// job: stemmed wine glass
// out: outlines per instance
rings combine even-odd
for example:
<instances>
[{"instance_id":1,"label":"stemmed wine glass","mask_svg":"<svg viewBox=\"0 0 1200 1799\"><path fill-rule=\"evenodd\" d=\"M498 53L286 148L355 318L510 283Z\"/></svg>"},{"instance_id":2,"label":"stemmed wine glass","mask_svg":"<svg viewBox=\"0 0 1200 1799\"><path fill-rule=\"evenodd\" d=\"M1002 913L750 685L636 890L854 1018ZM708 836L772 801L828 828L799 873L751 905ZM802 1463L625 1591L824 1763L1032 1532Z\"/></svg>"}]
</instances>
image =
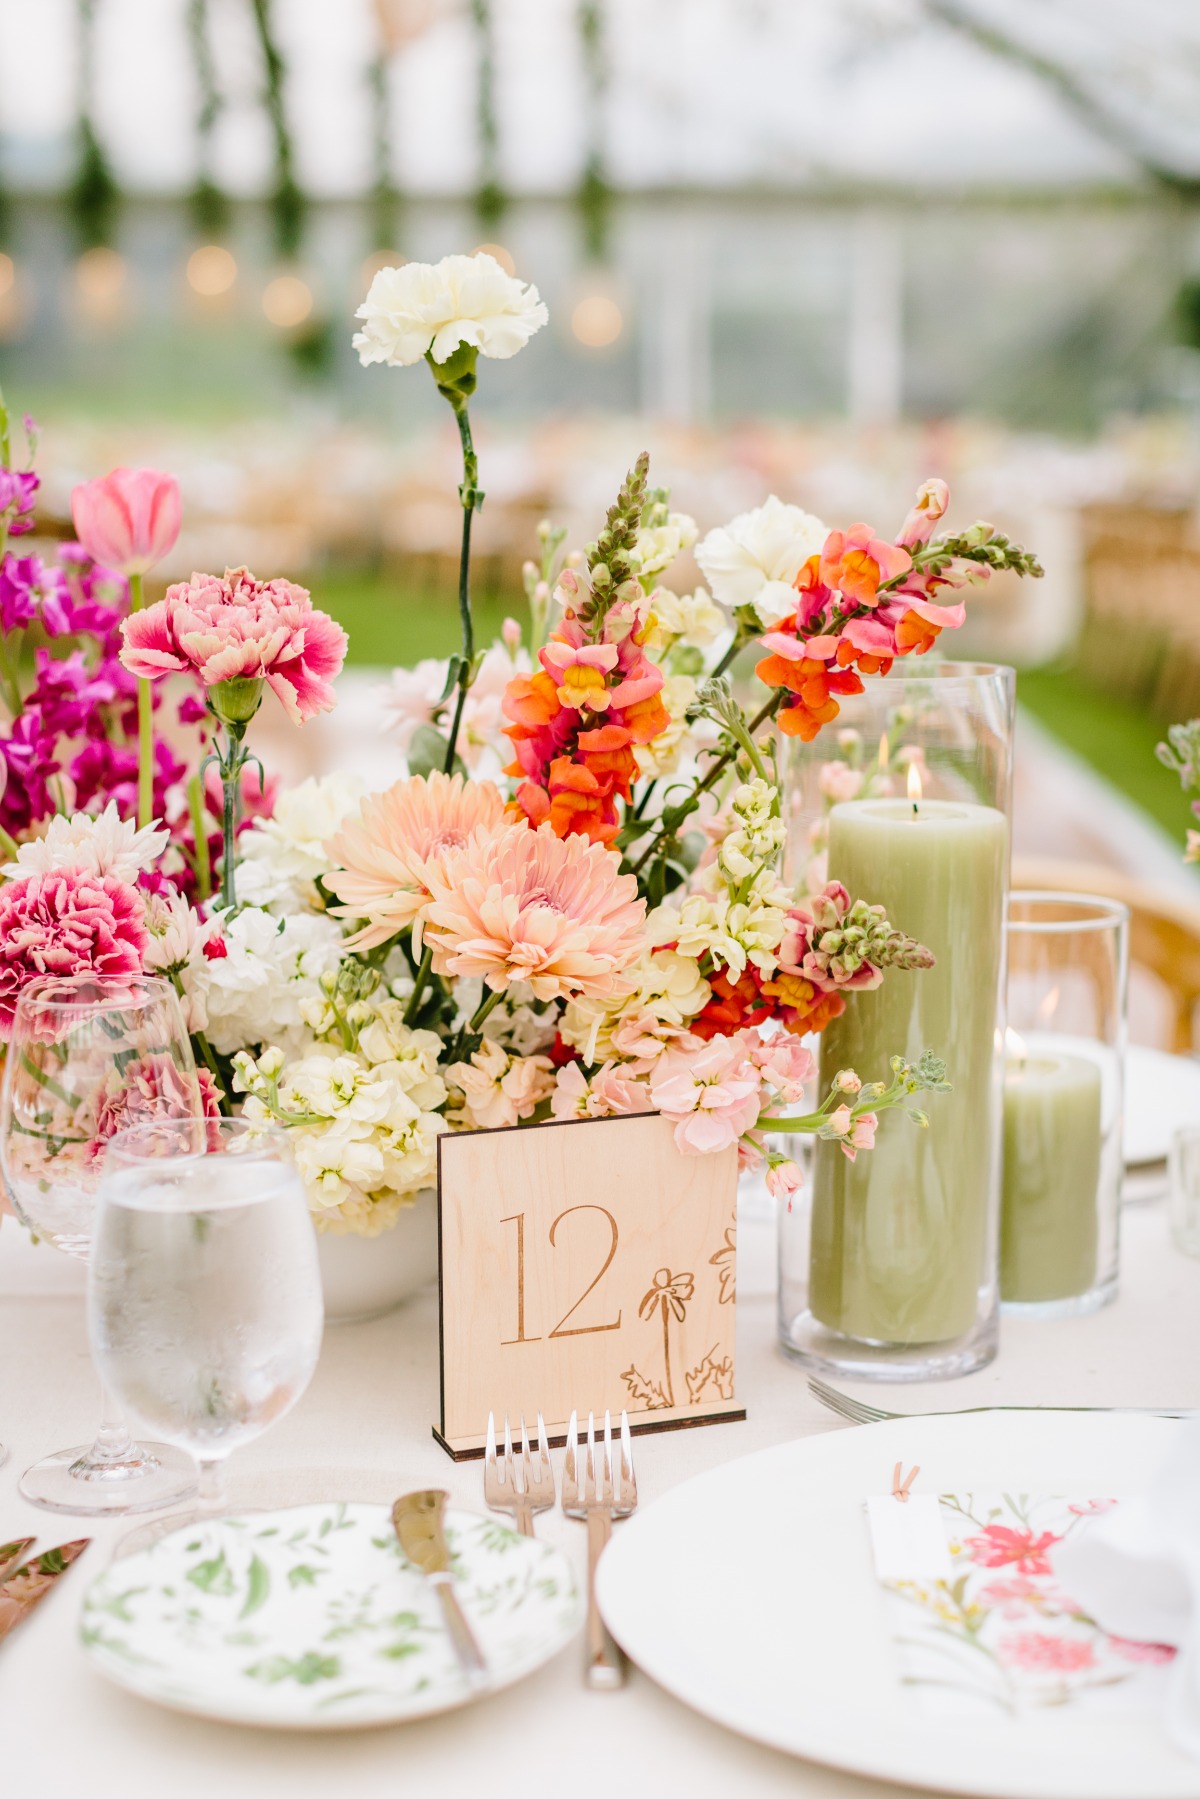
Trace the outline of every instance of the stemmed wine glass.
<instances>
[{"instance_id":1,"label":"stemmed wine glass","mask_svg":"<svg viewBox=\"0 0 1200 1799\"><path fill-rule=\"evenodd\" d=\"M106 1383L138 1423L192 1454L199 1466L199 1516L218 1515L225 1509L224 1466L227 1456L284 1415L306 1390L320 1354L324 1312L316 1239L303 1185L280 1134L224 1119L205 1128L186 1121L151 1121L113 1137L99 1194L95 1242L89 1272L89 1328L94 1356Z\"/></svg>"},{"instance_id":2,"label":"stemmed wine glass","mask_svg":"<svg viewBox=\"0 0 1200 1799\"><path fill-rule=\"evenodd\" d=\"M0 1159L7 1191L17 1216L36 1236L78 1259L89 1259L105 1143L123 1124L172 1117L191 1123L203 1118L202 1101L188 1034L175 992L166 980L142 976L116 980L85 976L39 978L24 988L17 1002L0 1095ZM93 1445L58 1451L30 1467L18 1485L24 1497L43 1508L86 1516L117 1515L163 1508L195 1489L195 1472L187 1456L166 1445L133 1443L123 1417L104 1389L101 1424Z\"/></svg>"}]
</instances>

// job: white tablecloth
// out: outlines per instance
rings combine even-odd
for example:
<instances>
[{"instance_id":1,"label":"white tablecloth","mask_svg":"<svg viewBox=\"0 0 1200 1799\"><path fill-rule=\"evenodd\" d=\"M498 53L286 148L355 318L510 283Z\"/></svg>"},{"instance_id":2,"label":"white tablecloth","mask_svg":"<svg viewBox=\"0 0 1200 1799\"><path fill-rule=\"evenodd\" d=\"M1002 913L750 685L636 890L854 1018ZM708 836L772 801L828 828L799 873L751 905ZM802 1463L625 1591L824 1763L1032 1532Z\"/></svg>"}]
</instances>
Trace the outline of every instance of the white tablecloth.
<instances>
[{"instance_id":1,"label":"white tablecloth","mask_svg":"<svg viewBox=\"0 0 1200 1799\"><path fill-rule=\"evenodd\" d=\"M593 1694L582 1688L580 1643L520 1687L457 1713L387 1730L316 1736L260 1732L175 1716L114 1689L87 1666L75 1640L81 1593L126 1522L97 1527L88 1556L0 1650L0 1794L19 1799L381 1799L410 1794L532 1799L683 1799L796 1799L881 1799L890 1789L793 1760L735 1737L675 1702L636 1671L619 1694ZM443 1484L459 1504L481 1508L480 1465L451 1463L429 1435L437 1400L436 1297L428 1292L385 1320L330 1330L313 1385L293 1413L235 1460L234 1497L277 1502L334 1496L384 1501L414 1485ZM934 1388L876 1388L881 1404L912 1410L1004 1402L1200 1405L1200 1265L1170 1249L1162 1204L1134 1209L1125 1216L1121 1296L1115 1306L1087 1319L1044 1324L1006 1322L997 1362L969 1380ZM43 1548L89 1529L25 1505L15 1493L20 1469L50 1450L85 1440L94 1424L96 1400L79 1297L29 1296L30 1260L11 1221L0 1234L0 1436L12 1453L0 1473L0 1540L36 1532ZM787 1439L845 1426L810 1400L803 1374L775 1348L770 1225L743 1221L738 1316L738 1392L748 1409L747 1422L639 1439L635 1449L642 1504L713 1464ZM584 1574L585 1531L555 1515L538 1519L539 1533L564 1545Z\"/></svg>"}]
</instances>

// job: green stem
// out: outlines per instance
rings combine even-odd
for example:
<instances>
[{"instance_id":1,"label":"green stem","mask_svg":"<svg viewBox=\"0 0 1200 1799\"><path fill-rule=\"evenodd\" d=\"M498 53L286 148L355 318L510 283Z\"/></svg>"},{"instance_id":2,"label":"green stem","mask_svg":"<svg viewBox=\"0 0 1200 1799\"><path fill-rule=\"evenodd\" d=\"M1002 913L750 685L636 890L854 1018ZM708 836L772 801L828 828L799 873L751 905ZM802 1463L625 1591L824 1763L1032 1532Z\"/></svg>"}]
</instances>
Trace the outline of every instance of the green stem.
<instances>
[{"instance_id":1,"label":"green stem","mask_svg":"<svg viewBox=\"0 0 1200 1799\"><path fill-rule=\"evenodd\" d=\"M457 741L467 694L473 677L474 637L470 590L470 546L473 514L482 504L483 496L478 489L478 464L474 448L466 399L460 396L452 400L462 448L463 462L463 481L459 490L463 513L458 592L461 635L461 665L459 670L458 691L443 767L445 774L453 773Z\"/></svg>"},{"instance_id":2,"label":"green stem","mask_svg":"<svg viewBox=\"0 0 1200 1799\"><path fill-rule=\"evenodd\" d=\"M407 1026L411 1025L417 1014L422 997L430 975L432 963L432 947L426 944L423 953L421 963L416 971L413 990L409 998L403 1017L403 1023Z\"/></svg>"},{"instance_id":3,"label":"green stem","mask_svg":"<svg viewBox=\"0 0 1200 1799\"><path fill-rule=\"evenodd\" d=\"M0 825L0 854L9 859L15 859L18 852L18 846L12 836Z\"/></svg>"},{"instance_id":4,"label":"green stem","mask_svg":"<svg viewBox=\"0 0 1200 1799\"><path fill-rule=\"evenodd\" d=\"M225 723L225 749L218 759L223 791L223 851L221 875L221 907L228 909L236 907L235 876L235 842L237 815L237 801L240 773L246 759L243 743L246 727L244 723Z\"/></svg>"},{"instance_id":5,"label":"green stem","mask_svg":"<svg viewBox=\"0 0 1200 1799\"><path fill-rule=\"evenodd\" d=\"M154 759L153 732L153 699L150 680L139 676L137 684L138 748L138 826L145 827L153 821L153 781ZM144 605L143 576L139 571L129 574L130 604L131 614L140 611Z\"/></svg>"},{"instance_id":6,"label":"green stem","mask_svg":"<svg viewBox=\"0 0 1200 1799\"><path fill-rule=\"evenodd\" d=\"M196 773L189 781L187 787L188 804L195 845L195 867L197 882L198 898L203 902L210 897L212 890L211 865L208 843L207 816L203 784L200 775Z\"/></svg>"},{"instance_id":7,"label":"green stem","mask_svg":"<svg viewBox=\"0 0 1200 1799\"><path fill-rule=\"evenodd\" d=\"M472 1018L469 1027L471 1032L479 1031L487 1017L503 997L503 992L498 990L489 992L482 1001Z\"/></svg>"}]
</instances>

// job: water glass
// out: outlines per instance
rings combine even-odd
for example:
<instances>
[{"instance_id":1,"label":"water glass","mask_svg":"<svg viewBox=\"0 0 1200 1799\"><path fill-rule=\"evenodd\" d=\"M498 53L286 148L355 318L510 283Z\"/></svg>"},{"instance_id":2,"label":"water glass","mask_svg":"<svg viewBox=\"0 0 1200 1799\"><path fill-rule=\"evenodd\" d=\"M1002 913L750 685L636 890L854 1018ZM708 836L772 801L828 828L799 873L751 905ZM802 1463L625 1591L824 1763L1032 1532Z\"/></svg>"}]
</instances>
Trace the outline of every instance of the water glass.
<instances>
[{"instance_id":1,"label":"water glass","mask_svg":"<svg viewBox=\"0 0 1200 1799\"><path fill-rule=\"evenodd\" d=\"M1177 1131L1172 1138L1169 1154L1169 1214L1171 1235L1175 1246L1185 1254L1200 1257L1200 1127L1187 1127Z\"/></svg>"},{"instance_id":2,"label":"water glass","mask_svg":"<svg viewBox=\"0 0 1200 1799\"><path fill-rule=\"evenodd\" d=\"M175 991L166 980L143 976L112 981L90 975L42 978L27 984L16 1005L0 1093L0 1156L7 1192L19 1219L35 1236L84 1261L90 1254L105 1147L115 1132L137 1120L175 1119L181 1129L194 1129L202 1118L202 1101L189 1039ZM163 1444L135 1444L109 1392L103 1392L101 1423L93 1444L52 1453L25 1472L18 1486L24 1498L46 1509L87 1517L156 1510L175 1502L194 1489L195 1471L188 1457Z\"/></svg>"},{"instance_id":3,"label":"water glass","mask_svg":"<svg viewBox=\"0 0 1200 1799\"><path fill-rule=\"evenodd\" d=\"M1126 905L1103 897L1026 890L1009 896L1007 1018L1000 1268L1003 1310L1040 1318L1088 1313L1114 1299L1117 1289L1123 1146L1129 915Z\"/></svg>"},{"instance_id":4,"label":"water glass","mask_svg":"<svg viewBox=\"0 0 1200 1799\"><path fill-rule=\"evenodd\" d=\"M95 1244L89 1271L88 1316L94 1355L105 1379L133 1418L194 1457L200 1468L200 1505L207 1514L224 1509L223 1468L228 1456L281 1418L305 1392L317 1362L323 1331L323 1302L314 1231L302 1183L283 1143L240 1123L223 1123L201 1142L194 1126L152 1125L113 1139L100 1192Z\"/></svg>"}]
</instances>

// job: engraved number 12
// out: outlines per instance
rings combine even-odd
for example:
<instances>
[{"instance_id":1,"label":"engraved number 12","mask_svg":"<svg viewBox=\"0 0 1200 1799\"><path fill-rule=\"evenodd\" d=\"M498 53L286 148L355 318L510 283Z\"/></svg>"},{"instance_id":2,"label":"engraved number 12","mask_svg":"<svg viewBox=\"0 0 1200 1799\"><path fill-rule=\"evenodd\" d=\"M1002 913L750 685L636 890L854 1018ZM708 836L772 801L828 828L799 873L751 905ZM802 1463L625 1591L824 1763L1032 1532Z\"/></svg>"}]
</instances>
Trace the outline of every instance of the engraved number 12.
<instances>
[{"instance_id":1,"label":"engraved number 12","mask_svg":"<svg viewBox=\"0 0 1200 1799\"><path fill-rule=\"evenodd\" d=\"M612 1264L618 1245L618 1226L612 1214L602 1206L585 1204L569 1208L553 1220L549 1232L550 1246L556 1248L556 1233L563 1220L579 1212L598 1211L606 1218L610 1231L610 1243L607 1255L600 1269L549 1334L550 1339L615 1330L621 1328L621 1311L615 1321L597 1325L566 1328L567 1322L597 1285ZM501 1219L502 1223L515 1223L517 1236L517 1337L503 1341L503 1347L517 1343L541 1341L540 1337L527 1335L525 1328L525 1214L521 1213Z\"/></svg>"}]
</instances>

